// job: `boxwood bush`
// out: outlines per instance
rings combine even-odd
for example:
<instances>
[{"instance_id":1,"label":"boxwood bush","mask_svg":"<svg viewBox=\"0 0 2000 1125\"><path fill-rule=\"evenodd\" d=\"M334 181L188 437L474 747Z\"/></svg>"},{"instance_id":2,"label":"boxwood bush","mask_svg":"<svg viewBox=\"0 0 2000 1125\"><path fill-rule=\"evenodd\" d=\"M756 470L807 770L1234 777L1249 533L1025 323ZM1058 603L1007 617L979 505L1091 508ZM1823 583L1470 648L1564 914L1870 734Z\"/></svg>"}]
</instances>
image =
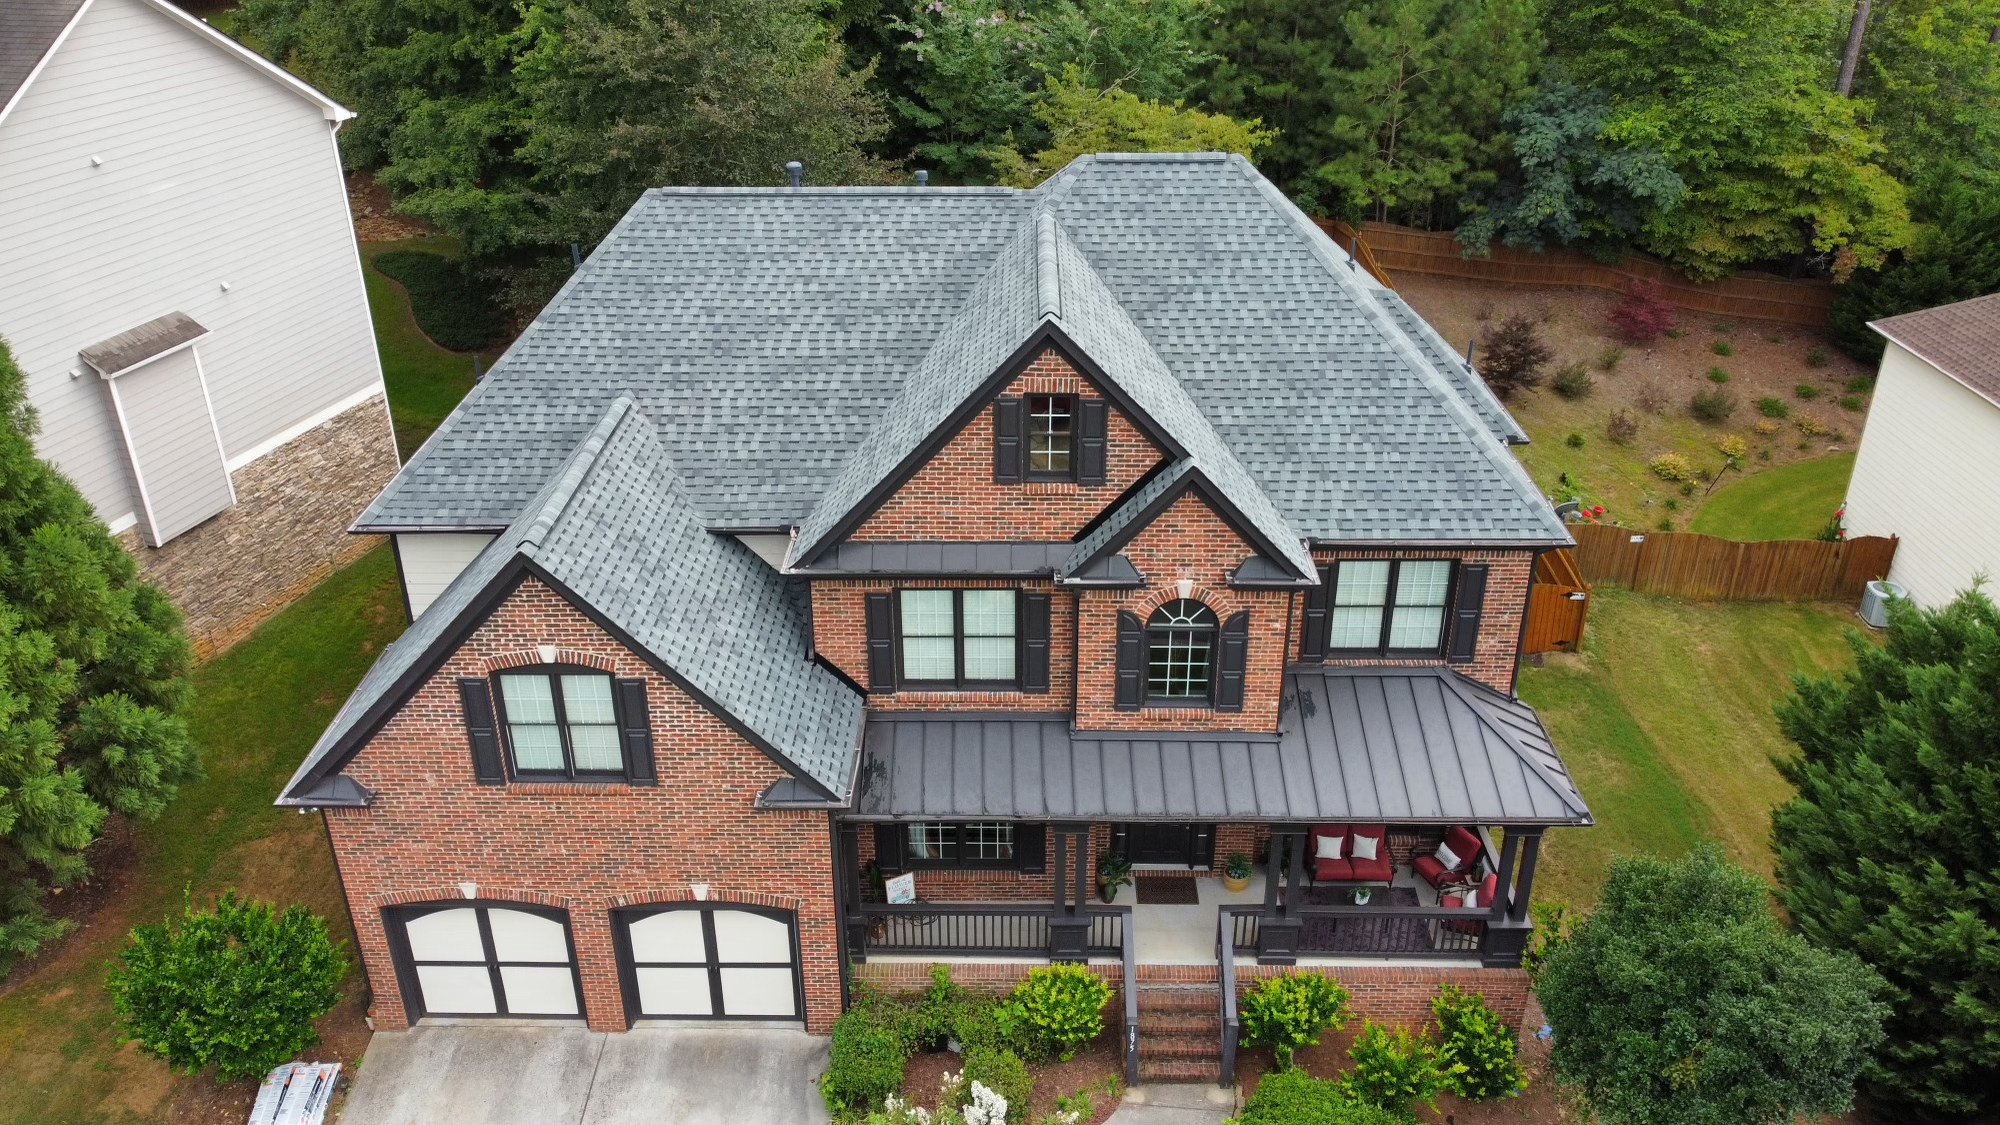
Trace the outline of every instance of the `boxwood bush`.
<instances>
[{"instance_id":1,"label":"boxwood bush","mask_svg":"<svg viewBox=\"0 0 2000 1125\"><path fill-rule=\"evenodd\" d=\"M1017 1125L1024 1120L1032 1100L1034 1084L1022 1061L1012 1050L988 1047L968 1047L963 1057L961 1105L971 1102L971 1087L975 1081L998 1093L1007 1103L1007 1119L1010 1125Z\"/></svg>"},{"instance_id":2,"label":"boxwood bush","mask_svg":"<svg viewBox=\"0 0 2000 1125\"><path fill-rule=\"evenodd\" d=\"M866 998L836 1019L832 1028L829 1067L819 1083L824 1102L836 1117L863 1114L879 1106L884 1098L900 1088L909 1049L895 1025L895 1006L874 998Z\"/></svg>"},{"instance_id":3,"label":"boxwood bush","mask_svg":"<svg viewBox=\"0 0 2000 1125\"><path fill-rule=\"evenodd\" d=\"M1240 1014L1243 1042L1271 1047L1280 1070L1291 1069L1293 1054L1298 1047L1317 1044L1319 1035L1327 1029L1337 1030L1346 1023L1349 994L1338 983L1321 974L1288 972L1266 979L1244 994Z\"/></svg>"},{"instance_id":4,"label":"boxwood bush","mask_svg":"<svg viewBox=\"0 0 2000 1125\"><path fill-rule=\"evenodd\" d=\"M1031 970L1018 984L998 1017L1005 1026L1017 1023L1035 1053L1053 1053L1062 1061L1070 1061L1077 1047L1096 1038L1103 1031L1102 1010L1112 994L1109 986L1082 964L1053 964Z\"/></svg>"}]
</instances>

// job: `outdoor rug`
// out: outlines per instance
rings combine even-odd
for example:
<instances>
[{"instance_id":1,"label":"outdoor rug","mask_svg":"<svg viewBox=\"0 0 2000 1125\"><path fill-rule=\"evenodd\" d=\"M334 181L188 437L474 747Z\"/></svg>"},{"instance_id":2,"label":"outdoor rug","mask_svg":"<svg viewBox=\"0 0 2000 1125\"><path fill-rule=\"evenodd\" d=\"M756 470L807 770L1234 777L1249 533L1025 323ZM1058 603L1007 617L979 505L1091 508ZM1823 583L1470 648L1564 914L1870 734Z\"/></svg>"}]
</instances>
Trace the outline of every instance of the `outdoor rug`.
<instances>
[{"instance_id":1,"label":"outdoor rug","mask_svg":"<svg viewBox=\"0 0 2000 1125\"><path fill-rule=\"evenodd\" d=\"M1199 905L1196 878L1186 876L1136 875L1137 902L1147 905Z\"/></svg>"}]
</instances>

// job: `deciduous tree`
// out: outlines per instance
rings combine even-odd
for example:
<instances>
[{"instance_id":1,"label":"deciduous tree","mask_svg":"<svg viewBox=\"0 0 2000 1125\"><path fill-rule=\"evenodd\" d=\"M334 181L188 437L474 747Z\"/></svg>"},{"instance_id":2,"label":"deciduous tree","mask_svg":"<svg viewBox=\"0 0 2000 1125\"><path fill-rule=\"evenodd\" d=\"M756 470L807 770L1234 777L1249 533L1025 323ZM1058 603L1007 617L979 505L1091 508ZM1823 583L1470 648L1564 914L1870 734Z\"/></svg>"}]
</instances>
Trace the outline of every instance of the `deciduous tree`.
<instances>
[{"instance_id":1,"label":"deciduous tree","mask_svg":"<svg viewBox=\"0 0 2000 1125\"><path fill-rule=\"evenodd\" d=\"M987 153L1001 183L1018 187L1032 187L1084 154L1100 152L1233 152L1252 158L1271 141L1272 133L1255 120L1240 123L1226 116L1143 99L1122 89L1098 90L1084 85L1077 67L1070 66L1061 78L1052 78L1037 99L1035 113L1050 135L1049 147L1028 157L1006 147Z\"/></svg>"}]
</instances>

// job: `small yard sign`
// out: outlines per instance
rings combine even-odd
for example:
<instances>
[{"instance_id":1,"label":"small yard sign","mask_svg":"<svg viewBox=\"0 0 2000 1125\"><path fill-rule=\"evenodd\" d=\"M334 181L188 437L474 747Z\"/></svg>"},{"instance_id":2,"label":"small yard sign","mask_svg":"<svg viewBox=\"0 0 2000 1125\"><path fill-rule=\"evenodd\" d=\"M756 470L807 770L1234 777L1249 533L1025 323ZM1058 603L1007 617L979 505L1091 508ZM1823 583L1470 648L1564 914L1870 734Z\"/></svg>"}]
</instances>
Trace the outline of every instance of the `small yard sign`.
<instances>
[{"instance_id":1,"label":"small yard sign","mask_svg":"<svg viewBox=\"0 0 2000 1125\"><path fill-rule=\"evenodd\" d=\"M885 880L886 899L889 904L910 904L916 901L913 873L907 873Z\"/></svg>"}]
</instances>

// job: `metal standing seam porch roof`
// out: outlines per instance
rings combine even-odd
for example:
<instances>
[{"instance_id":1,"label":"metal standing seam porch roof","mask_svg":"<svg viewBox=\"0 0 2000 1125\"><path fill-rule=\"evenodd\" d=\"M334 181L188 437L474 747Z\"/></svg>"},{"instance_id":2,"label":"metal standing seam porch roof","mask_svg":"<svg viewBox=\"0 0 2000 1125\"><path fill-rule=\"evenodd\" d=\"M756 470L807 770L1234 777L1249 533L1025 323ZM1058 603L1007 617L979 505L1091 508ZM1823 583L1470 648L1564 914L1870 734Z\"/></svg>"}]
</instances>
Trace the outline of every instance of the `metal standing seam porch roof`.
<instances>
[{"instance_id":1,"label":"metal standing seam porch roof","mask_svg":"<svg viewBox=\"0 0 2000 1125\"><path fill-rule=\"evenodd\" d=\"M1287 672L1278 733L1074 732L1064 714L889 712L871 714L865 730L852 818L882 820L949 817L1031 819L1587 825L1593 820L1532 709L1445 668L1295 668Z\"/></svg>"}]
</instances>

